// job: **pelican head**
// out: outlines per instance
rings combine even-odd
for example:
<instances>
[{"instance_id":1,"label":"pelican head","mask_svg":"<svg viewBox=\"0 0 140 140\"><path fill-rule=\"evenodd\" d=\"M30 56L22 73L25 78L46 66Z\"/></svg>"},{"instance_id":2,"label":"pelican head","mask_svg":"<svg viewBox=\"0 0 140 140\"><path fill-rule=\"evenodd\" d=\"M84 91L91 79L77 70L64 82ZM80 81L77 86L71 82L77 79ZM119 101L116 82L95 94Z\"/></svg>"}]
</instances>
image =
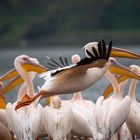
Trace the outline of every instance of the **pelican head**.
<instances>
[{"instance_id":1,"label":"pelican head","mask_svg":"<svg viewBox=\"0 0 140 140\"><path fill-rule=\"evenodd\" d=\"M16 56L14 63L15 66L16 66L15 64L18 63L19 63L21 67L22 67L25 72L29 72L32 71L38 73L46 72L48 69L39 63L39 61L35 58L30 57L26 55L21 55L17 57ZM18 73L16 69L15 68L11 70L2 76L0 79L1 82L8 80L12 78L14 78L8 85L1 90L1 93L4 94L11 90L12 89L16 86L18 85L16 84L21 84L23 81L24 83L24 81ZM35 74L31 74L31 77L34 78Z\"/></svg>"},{"instance_id":2,"label":"pelican head","mask_svg":"<svg viewBox=\"0 0 140 140\"><path fill-rule=\"evenodd\" d=\"M73 64L74 64L78 63L81 59L79 55L77 54L76 54L72 56L71 60Z\"/></svg>"},{"instance_id":3,"label":"pelican head","mask_svg":"<svg viewBox=\"0 0 140 140\"><path fill-rule=\"evenodd\" d=\"M15 57L15 62L17 62L21 61L21 64L24 70L28 72L30 71L34 71L38 73L46 72L48 69L42 65L37 62L39 61L35 58L30 58L29 56L25 55L22 55L18 56L16 59ZM0 81L3 81L8 80L14 77L19 75L15 68L9 71L0 78Z\"/></svg>"},{"instance_id":4,"label":"pelican head","mask_svg":"<svg viewBox=\"0 0 140 140\"><path fill-rule=\"evenodd\" d=\"M132 65L128 67L130 68L130 70L139 75L140 75L140 67L137 65Z\"/></svg>"},{"instance_id":5,"label":"pelican head","mask_svg":"<svg viewBox=\"0 0 140 140\"><path fill-rule=\"evenodd\" d=\"M26 55L21 55L17 57L16 56L14 63L15 66L17 65L15 65L16 63L20 63L20 64L23 68L25 71L29 71L42 72L42 71L45 72L43 71L47 69L42 65L38 63L40 62L35 58L30 57Z\"/></svg>"},{"instance_id":6,"label":"pelican head","mask_svg":"<svg viewBox=\"0 0 140 140\"><path fill-rule=\"evenodd\" d=\"M59 109L61 106L61 98L60 100L59 96L53 96L51 100L52 100L51 103L52 101L52 106L57 109Z\"/></svg>"}]
</instances>

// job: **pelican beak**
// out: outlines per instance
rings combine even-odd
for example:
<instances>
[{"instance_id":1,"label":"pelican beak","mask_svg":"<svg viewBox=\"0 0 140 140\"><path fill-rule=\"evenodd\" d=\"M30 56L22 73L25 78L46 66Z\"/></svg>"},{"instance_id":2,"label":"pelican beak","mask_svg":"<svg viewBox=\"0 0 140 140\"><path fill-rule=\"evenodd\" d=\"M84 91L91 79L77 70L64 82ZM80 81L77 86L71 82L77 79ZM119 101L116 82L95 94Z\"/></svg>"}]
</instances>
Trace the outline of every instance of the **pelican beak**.
<instances>
[{"instance_id":1,"label":"pelican beak","mask_svg":"<svg viewBox=\"0 0 140 140\"><path fill-rule=\"evenodd\" d=\"M113 47L111 52L111 56L114 57L127 58L136 59L140 59L140 55L129 51L124 49L116 48Z\"/></svg>"},{"instance_id":2,"label":"pelican beak","mask_svg":"<svg viewBox=\"0 0 140 140\"><path fill-rule=\"evenodd\" d=\"M113 90L112 84L109 84L109 85L105 90L103 94L104 98L106 99L110 94ZM128 79L128 77L126 76L121 76L116 79L118 82L118 84Z\"/></svg>"},{"instance_id":3,"label":"pelican beak","mask_svg":"<svg viewBox=\"0 0 140 140\"><path fill-rule=\"evenodd\" d=\"M28 62L22 65L22 67L25 71L30 72L28 71L33 71L38 73L42 73L47 71L49 69L40 64L34 63L33 61L29 60L28 61Z\"/></svg>"},{"instance_id":4,"label":"pelican beak","mask_svg":"<svg viewBox=\"0 0 140 140\"><path fill-rule=\"evenodd\" d=\"M20 77L16 69L15 68L11 70L4 75L0 78L0 81L3 81L8 80L14 77L15 77L10 83L8 85L1 89L1 94L5 94L6 93L17 86L17 85L21 84L24 80ZM46 72L48 69L42 65L40 64L33 63L33 62L29 60L27 63L22 64L22 68L26 71L28 72L30 71L34 71L38 73ZM15 76L17 76L16 78Z\"/></svg>"},{"instance_id":5,"label":"pelican beak","mask_svg":"<svg viewBox=\"0 0 140 140\"><path fill-rule=\"evenodd\" d=\"M0 81L3 81L8 80L18 75L18 73L15 68L11 70L5 74L0 78Z\"/></svg>"},{"instance_id":6,"label":"pelican beak","mask_svg":"<svg viewBox=\"0 0 140 140\"><path fill-rule=\"evenodd\" d=\"M42 90L40 92L33 97L31 98L27 95L26 95L21 99L22 100L18 102L16 108L15 106L15 110L16 110L22 107L27 106L29 105L37 99L41 97L45 94L46 94L46 91Z\"/></svg>"},{"instance_id":7,"label":"pelican beak","mask_svg":"<svg viewBox=\"0 0 140 140\"><path fill-rule=\"evenodd\" d=\"M28 72L30 71L34 71L38 73L42 73L47 71L48 69L42 65L40 64L33 63L33 62L29 60L27 63L23 64L22 65L23 69ZM14 77L19 75L16 69L15 68L11 70L4 75L0 78L0 81L3 81L8 80Z\"/></svg>"},{"instance_id":8,"label":"pelican beak","mask_svg":"<svg viewBox=\"0 0 140 140\"><path fill-rule=\"evenodd\" d=\"M113 73L118 74L124 76L126 76L128 78L133 78L137 80L140 80L140 76L139 76L130 70L128 70L130 69L126 67L116 61L112 60L114 61L111 61L111 65L110 65L108 70Z\"/></svg>"},{"instance_id":9,"label":"pelican beak","mask_svg":"<svg viewBox=\"0 0 140 140\"><path fill-rule=\"evenodd\" d=\"M31 98L26 94L27 95L23 96L22 100L18 102L16 108L15 106L15 110L16 110L22 107L23 106L26 106L31 104ZM23 104L24 102L24 105Z\"/></svg>"},{"instance_id":10,"label":"pelican beak","mask_svg":"<svg viewBox=\"0 0 140 140\"><path fill-rule=\"evenodd\" d=\"M3 94L7 93L8 92L14 88L18 85L24 82L24 81L20 76L16 76L15 78L4 87L0 90L0 93Z\"/></svg>"}]
</instances>

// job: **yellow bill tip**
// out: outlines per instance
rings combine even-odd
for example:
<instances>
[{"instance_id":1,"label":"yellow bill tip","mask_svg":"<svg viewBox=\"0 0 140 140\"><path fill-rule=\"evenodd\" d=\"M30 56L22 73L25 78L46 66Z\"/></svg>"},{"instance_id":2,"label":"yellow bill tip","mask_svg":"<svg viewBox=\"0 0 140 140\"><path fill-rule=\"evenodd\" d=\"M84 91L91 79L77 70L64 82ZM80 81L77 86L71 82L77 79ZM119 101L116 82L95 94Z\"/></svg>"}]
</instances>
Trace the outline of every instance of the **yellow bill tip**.
<instances>
[{"instance_id":1,"label":"yellow bill tip","mask_svg":"<svg viewBox=\"0 0 140 140\"><path fill-rule=\"evenodd\" d=\"M140 54L135 53L124 49L119 48L115 48L113 47L111 52L111 56L115 57L126 58L136 59L140 59Z\"/></svg>"},{"instance_id":2,"label":"yellow bill tip","mask_svg":"<svg viewBox=\"0 0 140 140\"><path fill-rule=\"evenodd\" d=\"M117 62L115 59L110 59L110 63L111 63L108 69L110 72L124 76L131 78L133 78L139 80L140 80L140 76L131 71L130 69Z\"/></svg>"}]
</instances>

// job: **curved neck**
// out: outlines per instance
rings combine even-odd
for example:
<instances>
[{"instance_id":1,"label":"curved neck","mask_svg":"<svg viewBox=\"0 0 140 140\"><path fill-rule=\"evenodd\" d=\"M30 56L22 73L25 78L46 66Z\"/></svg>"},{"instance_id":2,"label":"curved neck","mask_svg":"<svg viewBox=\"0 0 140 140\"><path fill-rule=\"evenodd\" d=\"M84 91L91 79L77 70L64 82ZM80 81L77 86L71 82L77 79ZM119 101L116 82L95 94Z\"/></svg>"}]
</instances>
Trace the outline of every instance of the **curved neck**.
<instances>
[{"instance_id":1,"label":"curved neck","mask_svg":"<svg viewBox=\"0 0 140 140\"><path fill-rule=\"evenodd\" d=\"M120 92L119 88L118 83L115 77L111 72L107 71L106 74L107 79L110 81L113 87L114 93L113 95L116 96L120 96L121 95Z\"/></svg>"},{"instance_id":2,"label":"curved neck","mask_svg":"<svg viewBox=\"0 0 140 140\"><path fill-rule=\"evenodd\" d=\"M119 84L120 94L123 96L125 86L128 81L129 80L126 80L120 83Z\"/></svg>"},{"instance_id":3,"label":"curved neck","mask_svg":"<svg viewBox=\"0 0 140 140\"><path fill-rule=\"evenodd\" d=\"M135 93L136 87L138 81L133 79L132 80L130 84L128 95L130 96L130 99L136 101Z\"/></svg>"},{"instance_id":4,"label":"curved neck","mask_svg":"<svg viewBox=\"0 0 140 140\"><path fill-rule=\"evenodd\" d=\"M74 94L72 98L72 100L83 100L81 93L82 92L78 92L74 93Z\"/></svg>"},{"instance_id":5,"label":"curved neck","mask_svg":"<svg viewBox=\"0 0 140 140\"><path fill-rule=\"evenodd\" d=\"M18 93L17 101L21 101L21 100L23 97L27 92L27 84L24 82L21 86Z\"/></svg>"},{"instance_id":6,"label":"curved neck","mask_svg":"<svg viewBox=\"0 0 140 140\"><path fill-rule=\"evenodd\" d=\"M17 70L20 75L24 80L27 86L27 92L26 95L27 93L30 97L34 96L34 90L33 86L32 81L28 73L25 71L24 70L21 65L20 63L15 63L15 66Z\"/></svg>"}]
</instances>

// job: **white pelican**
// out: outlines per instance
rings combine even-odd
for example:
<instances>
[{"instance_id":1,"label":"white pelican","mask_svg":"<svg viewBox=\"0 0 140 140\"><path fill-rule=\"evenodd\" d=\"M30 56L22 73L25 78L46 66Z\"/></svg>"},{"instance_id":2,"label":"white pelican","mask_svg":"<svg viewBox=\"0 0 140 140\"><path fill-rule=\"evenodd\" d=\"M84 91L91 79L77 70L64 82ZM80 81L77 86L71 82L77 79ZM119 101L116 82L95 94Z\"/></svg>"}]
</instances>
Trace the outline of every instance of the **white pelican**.
<instances>
[{"instance_id":1,"label":"white pelican","mask_svg":"<svg viewBox=\"0 0 140 140\"><path fill-rule=\"evenodd\" d=\"M126 120L130 110L130 107L131 105L129 96L127 96L124 98L122 98L122 95L120 93L120 89L119 89L117 81L113 75L108 71L107 71L106 75L107 77L110 81L112 85L114 90L114 94L109 98L105 100L103 96L99 97L96 103L95 110L95 116L97 124L98 131L102 134L104 139L106 139L111 138L122 125Z\"/></svg>"},{"instance_id":2,"label":"white pelican","mask_svg":"<svg viewBox=\"0 0 140 140\"><path fill-rule=\"evenodd\" d=\"M72 110L70 106L62 106L61 102L61 98L60 100L59 96L55 96L51 97L51 102L50 106L46 106L44 109L43 114L43 118L44 118L43 120L45 129L49 137L53 139L54 140L66 140L67 134L70 134L71 128L72 130L73 118L73 114Z\"/></svg>"},{"instance_id":3,"label":"white pelican","mask_svg":"<svg viewBox=\"0 0 140 140\"><path fill-rule=\"evenodd\" d=\"M111 140L119 140L117 139L122 140L129 140L127 139L132 140L133 140L132 136L129 129L128 128L126 124L126 121L120 128L111 138ZM120 96L119 94L120 98L123 98L124 88L127 82L128 81L126 81L119 83ZM112 91L110 90L114 90L110 88L112 88L112 87L111 83L106 89L104 92L104 95L105 97L109 95L108 94ZM119 79L121 78L119 77L118 77Z\"/></svg>"},{"instance_id":4,"label":"white pelican","mask_svg":"<svg viewBox=\"0 0 140 140\"><path fill-rule=\"evenodd\" d=\"M130 83L128 95L129 95L131 103L131 107L130 112L126 121L126 123L130 131L133 136L134 140L135 139L135 135L138 137L136 138L140 138L140 103L136 100L135 93L136 88L137 84L138 81L133 79L132 79L131 83ZM132 71L139 75L140 75L140 67L136 65L131 65L130 68Z\"/></svg>"},{"instance_id":5,"label":"white pelican","mask_svg":"<svg viewBox=\"0 0 140 140\"><path fill-rule=\"evenodd\" d=\"M118 68L116 63L114 62L108 61L111 54L112 45L112 41L107 48L103 40L101 45L101 42L100 42L92 47L92 52L91 52L86 49L85 49L88 56L83 59L79 62L73 65L72 65L47 72L41 75L45 80L46 81L44 85L41 88L40 92L32 98L28 97L29 98L25 101L21 100L16 107L16 109L20 108L20 107L28 105L39 97L43 98L54 95L61 94L67 94L72 93L83 90L89 87L95 83L97 81L105 74L108 69L112 72L117 72L115 73L127 75L130 77L134 77L139 80L139 77L127 70L125 72L121 70L120 65L118 70L117 68ZM118 55L122 54L120 55L124 56L126 56L121 53ZM128 53L125 53L127 56L128 57ZM140 58L138 55L136 57ZM129 55L132 56L132 53Z\"/></svg>"},{"instance_id":6,"label":"white pelican","mask_svg":"<svg viewBox=\"0 0 140 140\"><path fill-rule=\"evenodd\" d=\"M6 112L7 116L8 126L14 133L19 140L35 140L38 136L39 135L42 128L41 123L41 119L42 109L41 105L36 103L37 102L32 103L31 105L20 109L16 111L15 109L15 105L16 107L18 101L26 94L31 97L34 96L34 88L32 82L35 76L35 74L34 72L30 73L28 73L22 68L22 64L27 62L28 61L32 61L32 63L38 64L38 63L37 59L33 58L29 58L28 56L22 55L18 57L15 60L14 64L17 70L21 76L24 80L25 81L21 87L19 91L19 93L18 98L16 102L12 104L10 103L7 104L6 108Z\"/></svg>"},{"instance_id":7,"label":"white pelican","mask_svg":"<svg viewBox=\"0 0 140 140\"><path fill-rule=\"evenodd\" d=\"M135 138L135 134L138 137L140 137L140 132L139 134L140 130L139 132L140 128L140 123L139 125L140 116L139 111L140 113L140 105L137 101L135 95L135 91L137 83L137 82L138 81L133 79L131 82L130 87L129 85L129 89L128 96L130 97L131 105L130 112L126 121L127 127L128 127L133 138L134 140ZM131 71L135 72L136 74L140 75L140 70L139 66L135 65L131 65L130 67ZM112 90L112 86L110 85L109 85L105 93L104 92L104 96L108 96ZM118 80L117 78L118 82L123 82L123 81L128 79L128 77L124 76L119 77Z\"/></svg>"},{"instance_id":8,"label":"white pelican","mask_svg":"<svg viewBox=\"0 0 140 140\"><path fill-rule=\"evenodd\" d=\"M121 127L116 134L117 134L119 139L122 140L129 140L127 139L132 140L133 140L133 138L131 134L129 129L128 128L126 124L126 121ZM124 89L125 85L126 85L127 81L125 81L120 83L119 84L120 92L123 98Z\"/></svg>"}]
</instances>

